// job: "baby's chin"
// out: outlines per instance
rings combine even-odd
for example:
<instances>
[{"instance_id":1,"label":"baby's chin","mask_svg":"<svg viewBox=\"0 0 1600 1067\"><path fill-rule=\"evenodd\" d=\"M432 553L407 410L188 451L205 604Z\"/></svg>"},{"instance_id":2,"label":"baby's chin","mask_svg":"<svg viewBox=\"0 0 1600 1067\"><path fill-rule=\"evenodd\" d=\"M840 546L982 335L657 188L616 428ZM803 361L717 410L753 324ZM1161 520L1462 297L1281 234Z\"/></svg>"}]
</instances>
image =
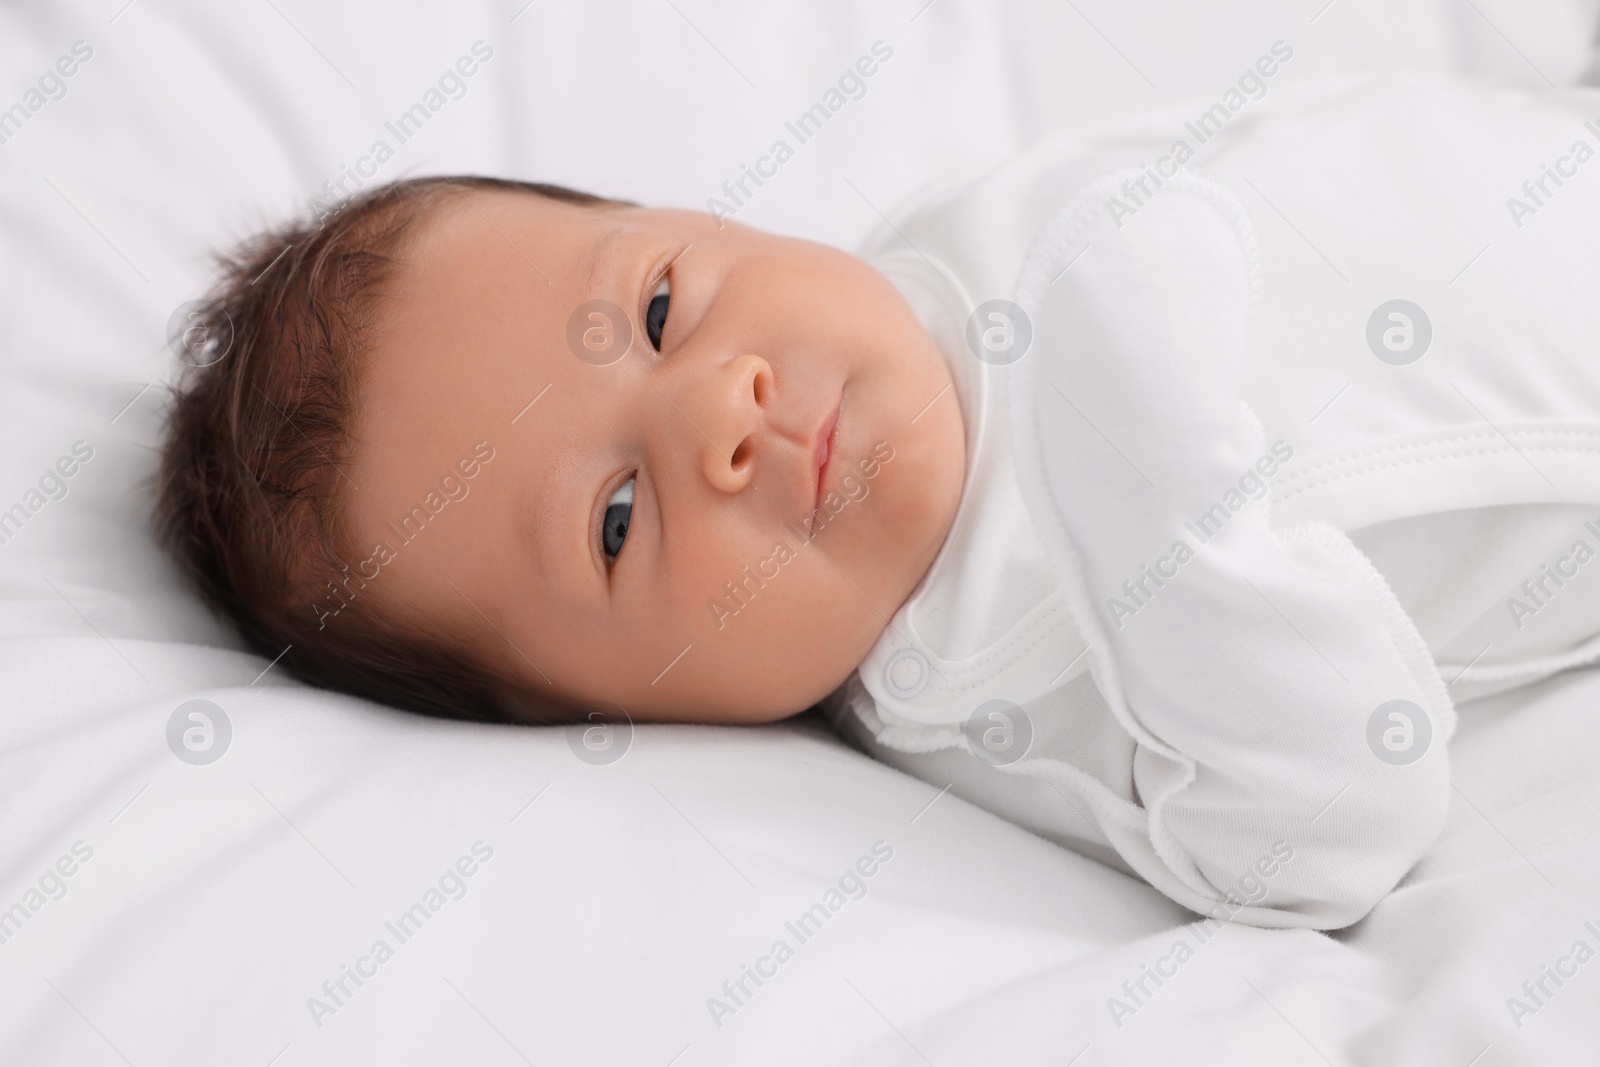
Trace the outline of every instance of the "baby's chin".
<instances>
[{"instance_id":1,"label":"baby's chin","mask_svg":"<svg viewBox=\"0 0 1600 1067\"><path fill-rule=\"evenodd\" d=\"M886 487L879 519L885 530L886 545L893 529L894 548L883 553L885 569L899 579L885 593L892 606L891 615L912 595L933 563L952 526L964 481L964 453L963 449L940 460L929 453L918 463L915 453L897 452L895 463L904 457L912 461L896 472L897 480Z\"/></svg>"},{"instance_id":2,"label":"baby's chin","mask_svg":"<svg viewBox=\"0 0 1600 1067\"><path fill-rule=\"evenodd\" d=\"M858 478L865 495L847 501L814 542L822 555L848 579L846 600L866 610L875 627L871 638L859 651L863 657L892 617L919 586L952 528L965 477L965 441L959 414L953 406L937 416L932 410L896 442L877 437L870 453L878 469L875 478Z\"/></svg>"}]
</instances>

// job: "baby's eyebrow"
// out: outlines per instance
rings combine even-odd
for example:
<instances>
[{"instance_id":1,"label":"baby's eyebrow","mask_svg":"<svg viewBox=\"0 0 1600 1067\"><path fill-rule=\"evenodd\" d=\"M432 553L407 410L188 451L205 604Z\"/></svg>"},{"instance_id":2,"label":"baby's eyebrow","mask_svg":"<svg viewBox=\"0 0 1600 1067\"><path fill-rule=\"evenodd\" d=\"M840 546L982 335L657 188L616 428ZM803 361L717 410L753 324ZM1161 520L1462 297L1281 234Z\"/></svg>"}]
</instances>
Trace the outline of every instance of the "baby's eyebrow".
<instances>
[{"instance_id":1,"label":"baby's eyebrow","mask_svg":"<svg viewBox=\"0 0 1600 1067\"><path fill-rule=\"evenodd\" d=\"M591 249L589 269L585 277L584 286L585 292L592 292L596 277L613 253L613 249L624 232L624 226L620 223L613 223L606 232L595 241Z\"/></svg>"}]
</instances>

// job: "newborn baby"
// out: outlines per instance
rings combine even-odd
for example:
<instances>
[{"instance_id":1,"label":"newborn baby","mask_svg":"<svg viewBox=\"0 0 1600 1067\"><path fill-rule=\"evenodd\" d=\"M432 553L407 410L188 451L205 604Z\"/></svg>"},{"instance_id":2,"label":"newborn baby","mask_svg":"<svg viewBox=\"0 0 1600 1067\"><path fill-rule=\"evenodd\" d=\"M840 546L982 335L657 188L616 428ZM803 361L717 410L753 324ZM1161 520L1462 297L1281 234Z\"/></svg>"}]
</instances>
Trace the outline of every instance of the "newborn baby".
<instances>
[{"instance_id":1,"label":"newborn baby","mask_svg":"<svg viewBox=\"0 0 1600 1067\"><path fill-rule=\"evenodd\" d=\"M546 186L475 178L414 179L361 195L328 219L267 234L238 253L197 319L192 374L174 410L161 478L161 521L181 561L259 650L309 681L432 714L536 724L625 715L635 721L769 722L818 705L873 755L1142 878L1196 912L1268 926L1344 927L1403 878L1442 827L1450 796L1446 749L1458 698L1523 684L1600 656L1599 583L1576 544L1600 545L1599 270L1575 235L1595 233L1597 197L1548 187L1531 219L1499 201L1582 133L1592 95L1524 101L1471 89L1412 87L1331 90L1230 124L1198 146L1177 117L1094 144L1050 143L980 179L933 192L853 255L685 211L650 209Z\"/></svg>"}]
</instances>

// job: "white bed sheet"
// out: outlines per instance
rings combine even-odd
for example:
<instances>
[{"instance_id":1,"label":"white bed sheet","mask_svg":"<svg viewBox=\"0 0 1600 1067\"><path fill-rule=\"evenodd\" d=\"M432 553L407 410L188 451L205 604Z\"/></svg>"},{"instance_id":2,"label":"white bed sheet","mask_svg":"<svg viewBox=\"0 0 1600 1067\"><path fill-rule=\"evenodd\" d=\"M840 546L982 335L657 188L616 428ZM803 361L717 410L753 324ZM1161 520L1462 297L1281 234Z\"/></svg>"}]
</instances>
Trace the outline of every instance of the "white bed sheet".
<instances>
[{"instance_id":1,"label":"white bed sheet","mask_svg":"<svg viewBox=\"0 0 1600 1067\"><path fill-rule=\"evenodd\" d=\"M1212 96L1275 38L1295 45L1294 79L1355 69L1456 71L1521 86L1573 81L1591 65L1592 2L1111 4L838 3L766 11L726 2L348 4L116 1L0 11L0 108L10 106L80 39L94 55L0 147L0 509L18 501L77 440L95 456L0 549L0 910L29 901L47 868L88 849L0 947L0 1063L621 1063L1094 1063L1165 1062L1550 1063L1595 1037L1600 964L1588 965L1516 1029L1505 1002L1596 922L1600 674L1573 674L1517 698L1465 709L1455 749L1459 793L1449 830L1412 877L1367 920L1339 936L1226 928L1118 1027L1106 1003L1168 951L1192 918L1150 889L859 756L809 719L760 730L640 728L623 760L601 768L574 758L566 731L431 723L293 684L249 654L180 585L146 528L170 313L205 284L205 252L301 207L480 39L495 55L374 180L421 172L477 171L551 180L655 203L700 207L878 39L895 57L737 218L849 246L932 177L985 167L1046 132L1091 130L1137 109ZM879 840L895 852L825 926L719 1027L706 1006ZM307 1004L478 840L495 851L435 915L319 1026ZM235 735L220 762L191 767L168 751L164 729L175 707L198 697L224 707Z\"/></svg>"}]
</instances>

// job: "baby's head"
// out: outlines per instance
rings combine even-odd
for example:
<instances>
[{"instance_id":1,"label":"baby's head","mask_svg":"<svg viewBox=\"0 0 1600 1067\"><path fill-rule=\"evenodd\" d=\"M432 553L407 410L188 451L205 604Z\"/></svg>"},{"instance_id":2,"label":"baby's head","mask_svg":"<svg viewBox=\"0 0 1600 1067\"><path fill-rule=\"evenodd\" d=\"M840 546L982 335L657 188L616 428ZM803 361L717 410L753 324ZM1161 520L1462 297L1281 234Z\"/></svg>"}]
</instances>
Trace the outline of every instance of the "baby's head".
<instances>
[{"instance_id":1,"label":"baby's head","mask_svg":"<svg viewBox=\"0 0 1600 1067\"><path fill-rule=\"evenodd\" d=\"M805 709L847 678L931 565L953 519L965 472L964 432L949 373L933 341L884 277L845 252L684 211L649 209L547 186L471 178L403 181L359 196L330 218L265 234L232 256L197 321L222 355L188 373L173 410L160 481L160 522L179 559L259 651L313 683L431 714L508 721L559 721L594 709L643 721L762 722Z\"/></svg>"}]
</instances>

